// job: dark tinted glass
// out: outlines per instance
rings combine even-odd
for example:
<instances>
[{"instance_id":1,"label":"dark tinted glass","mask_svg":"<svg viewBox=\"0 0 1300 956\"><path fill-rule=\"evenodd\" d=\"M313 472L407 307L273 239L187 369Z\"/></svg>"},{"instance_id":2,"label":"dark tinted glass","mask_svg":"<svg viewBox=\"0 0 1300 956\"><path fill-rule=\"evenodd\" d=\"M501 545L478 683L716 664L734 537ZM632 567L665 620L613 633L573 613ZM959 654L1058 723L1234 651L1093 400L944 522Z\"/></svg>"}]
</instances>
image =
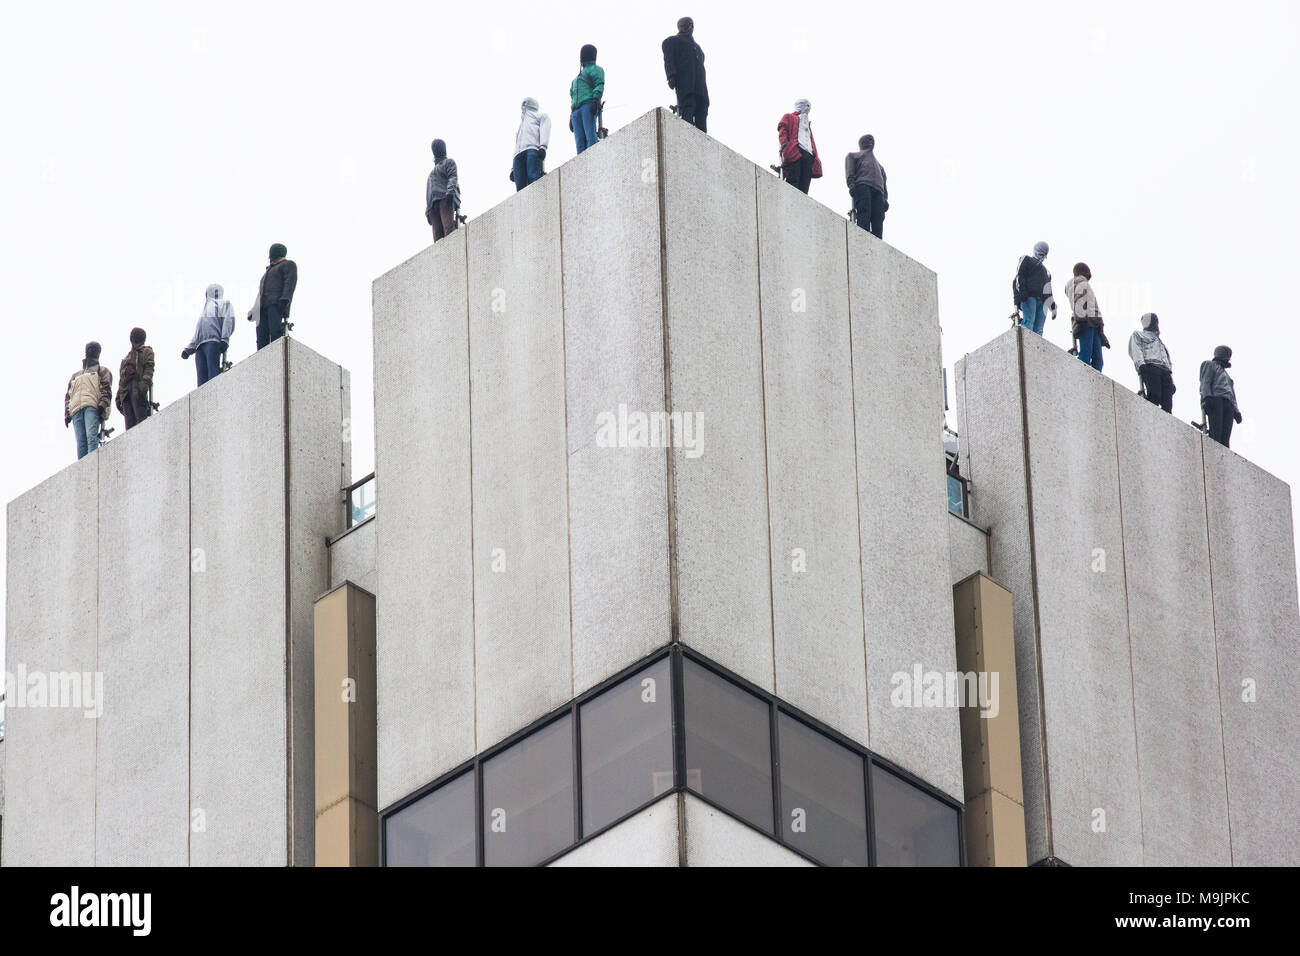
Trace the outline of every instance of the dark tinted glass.
<instances>
[{"instance_id":1,"label":"dark tinted glass","mask_svg":"<svg viewBox=\"0 0 1300 956\"><path fill-rule=\"evenodd\" d=\"M706 797L757 827L771 834L773 823L769 707L767 703L692 661L684 660L685 739L688 788Z\"/></svg>"},{"instance_id":2,"label":"dark tinted glass","mask_svg":"<svg viewBox=\"0 0 1300 956\"><path fill-rule=\"evenodd\" d=\"M825 865L868 866L865 771L863 758L794 718L782 713L779 717L779 747L783 837L786 841Z\"/></svg>"},{"instance_id":3,"label":"dark tinted glass","mask_svg":"<svg viewBox=\"0 0 1300 956\"><path fill-rule=\"evenodd\" d=\"M454 779L388 818L385 824L386 857L388 866L475 866L475 809L474 774L469 772Z\"/></svg>"},{"instance_id":4,"label":"dark tinted glass","mask_svg":"<svg viewBox=\"0 0 1300 956\"><path fill-rule=\"evenodd\" d=\"M572 740L572 717L565 715L483 763L483 797L485 864L489 866L524 866L536 864L574 843L574 808Z\"/></svg>"},{"instance_id":5,"label":"dark tinted glass","mask_svg":"<svg viewBox=\"0 0 1300 956\"><path fill-rule=\"evenodd\" d=\"M588 835L647 803L673 786L672 696L670 663L666 658L618 684L580 707L583 833Z\"/></svg>"},{"instance_id":6,"label":"dark tinted glass","mask_svg":"<svg viewBox=\"0 0 1300 956\"><path fill-rule=\"evenodd\" d=\"M872 777L877 866L960 866L958 813L955 809L913 786L887 770L873 764Z\"/></svg>"}]
</instances>

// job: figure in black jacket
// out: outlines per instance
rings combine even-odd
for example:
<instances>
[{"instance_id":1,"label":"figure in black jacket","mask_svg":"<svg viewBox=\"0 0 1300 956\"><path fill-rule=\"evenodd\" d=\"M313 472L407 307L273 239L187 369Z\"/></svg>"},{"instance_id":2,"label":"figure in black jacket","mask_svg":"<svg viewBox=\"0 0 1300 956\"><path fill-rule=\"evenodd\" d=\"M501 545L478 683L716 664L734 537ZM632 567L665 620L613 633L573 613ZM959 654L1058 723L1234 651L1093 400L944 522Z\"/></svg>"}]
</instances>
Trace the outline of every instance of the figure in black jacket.
<instances>
[{"instance_id":1,"label":"figure in black jacket","mask_svg":"<svg viewBox=\"0 0 1300 956\"><path fill-rule=\"evenodd\" d=\"M297 275L296 263L287 258L287 247L279 242L269 248L269 263L261 281L257 303L249 316L250 321L256 316L257 326L256 343L259 350L283 335L285 322L289 317L292 298L296 287Z\"/></svg>"},{"instance_id":2,"label":"figure in black jacket","mask_svg":"<svg viewBox=\"0 0 1300 956\"><path fill-rule=\"evenodd\" d=\"M662 44L665 70L668 86L676 91L678 112L682 119L693 124L702 132L707 132L707 118L709 99L707 90L703 51L693 38L693 20L688 16L677 21L678 33L665 39Z\"/></svg>"}]
</instances>

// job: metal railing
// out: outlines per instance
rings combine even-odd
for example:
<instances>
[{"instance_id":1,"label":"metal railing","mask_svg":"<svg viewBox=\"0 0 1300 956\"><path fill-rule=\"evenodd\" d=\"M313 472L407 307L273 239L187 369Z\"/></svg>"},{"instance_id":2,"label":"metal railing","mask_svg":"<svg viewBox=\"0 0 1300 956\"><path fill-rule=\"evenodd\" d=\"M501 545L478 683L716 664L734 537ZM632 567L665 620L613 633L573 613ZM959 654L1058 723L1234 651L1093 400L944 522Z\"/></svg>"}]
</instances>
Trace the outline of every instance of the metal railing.
<instances>
[{"instance_id":1,"label":"metal railing","mask_svg":"<svg viewBox=\"0 0 1300 956\"><path fill-rule=\"evenodd\" d=\"M343 489L341 494L346 513L345 528L349 529L374 516L376 510L375 473L371 473Z\"/></svg>"}]
</instances>

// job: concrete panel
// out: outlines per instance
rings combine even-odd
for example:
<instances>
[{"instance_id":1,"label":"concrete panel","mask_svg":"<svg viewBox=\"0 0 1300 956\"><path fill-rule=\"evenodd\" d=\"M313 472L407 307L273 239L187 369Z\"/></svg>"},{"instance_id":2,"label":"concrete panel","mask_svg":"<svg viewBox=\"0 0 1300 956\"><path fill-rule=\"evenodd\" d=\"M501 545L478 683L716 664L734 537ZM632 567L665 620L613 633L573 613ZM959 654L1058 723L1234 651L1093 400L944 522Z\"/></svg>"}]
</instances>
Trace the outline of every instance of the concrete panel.
<instances>
[{"instance_id":1,"label":"concrete panel","mask_svg":"<svg viewBox=\"0 0 1300 956\"><path fill-rule=\"evenodd\" d=\"M849 229L848 254L863 601L871 749L960 800L962 793L960 737L955 707L894 707L890 701L896 673L911 674L918 663L927 671L950 672L956 667L952 631L952 598L942 434L943 404L936 277L929 270L859 229Z\"/></svg>"},{"instance_id":2,"label":"concrete panel","mask_svg":"<svg viewBox=\"0 0 1300 956\"><path fill-rule=\"evenodd\" d=\"M189 400L187 396L109 443L99 451L99 669L103 674L103 715L97 722L95 864L114 866L150 865L185 866L189 857L189 707L190 467Z\"/></svg>"},{"instance_id":3,"label":"concrete panel","mask_svg":"<svg viewBox=\"0 0 1300 956\"><path fill-rule=\"evenodd\" d=\"M559 176L547 176L480 217L467 229L469 290L471 429L473 463L474 607L477 745L480 751L570 699L573 691L569 590L564 342L561 279Z\"/></svg>"},{"instance_id":4,"label":"concrete panel","mask_svg":"<svg viewBox=\"0 0 1300 956\"><path fill-rule=\"evenodd\" d=\"M1072 865L1141 865L1141 820L1130 652L1125 606L1125 563L1121 528L1113 382L1034 334L1022 335L1038 595L1039 638L1054 854ZM1105 811L1105 832L1094 830L1098 810Z\"/></svg>"},{"instance_id":5,"label":"concrete panel","mask_svg":"<svg viewBox=\"0 0 1300 956\"><path fill-rule=\"evenodd\" d=\"M771 610L771 582L763 412L762 364L754 165L688 125L661 111L662 131L661 192L664 216L670 397L672 412L693 415L703 453L696 457L673 455L678 625L681 640L763 688L774 689Z\"/></svg>"},{"instance_id":6,"label":"concrete panel","mask_svg":"<svg viewBox=\"0 0 1300 956\"><path fill-rule=\"evenodd\" d=\"M336 587L349 581L373 593L377 585L376 560L376 520L372 519L354 527L332 542L329 547L330 588Z\"/></svg>"},{"instance_id":7,"label":"concrete panel","mask_svg":"<svg viewBox=\"0 0 1300 956\"><path fill-rule=\"evenodd\" d=\"M956 376L962 474L970 478L972 517L975 523L990 530L990 576L1011 591L1012 599L1028 858L1032 864L1053 855L1047 818L1046 755L1043 745L1036 620L1035 581L1031 542L1020 379L1018 333L1014 328L957 363Z\"/></svg>"},{"instance_id":8,"label":"concrete panel","mask_svg":"<svg viewBox=\"0 0 1300 956\"><path fill-rule=\"evenodd\" d=\"M375 516L375 593L383 595L376 608L379 751L379 806L386 806L475 753L473 599L471 539L468 341L464 228L383 276L373 284L376 466L376 491L383 501ZM412 422L420 421L420 441L412 441Z\"/></svg>"},{"instance_id":9,"label":"concrete panel","mask_svg":"<svg viewBox=\"0 0 1300 956\"><path fill-rule=\"evenodd\" d=\"M634 816L584 844L549 865L558 867L676 867L678 863L678 795L672 793Z\"/></svg>"},{"instance_id":10,"label":"concrete panel","mask_svg":"<svg viewBox=\"0 0 1300 956\"><path fill-rule=\"evenodd\" d=\"M686 846L686 865L692 867L719 867L742 866L747 867L814 866L811 862L783 847L773 839L756 831L687 793L684 797L685 804Z\"/></svg>"},{"instance_id":11,"label":"concrete panel","mask_svg":"<svg viewBox=\"0 0 1300 956\"><path fill-rule=\"evenodd\" d=\"M299 342L288 339L288 407L286 425L290 437L288 483L290 634L293 859L294 865L310 865L314 856L313 715L313 604L329 586L327 540L344 529L345 516L340 497L350 463L344 456L350 449L344 422L349 419L347 372Z\"/></svg>"},{"instance_id":12,"label":"concrete panel","mask_svg":"<svg viewBox=\"0 0 1300 956\"><path fill-rule=\"evenodd\" d=\"M198 865L286 865L289 861L288 795L287 568L285 397L286 340L281 340L245 359L232 374L220 375L190 395L191 546L195 553L190 583L191 735L191 809L202 811L206 829L191 832L191 863Z\"/></svg>"},{"instance_id":13,"label":"concrete panel","mask_svg":"<svg viewBox=\"0 0 1300 956\"><path fill-rule=\"evenodd\" d=\"M563 303L568 434L569 533L572 591L573 692L580 693L671 640L666 453L665 449L609 443L608 425L625 409L629 415L654 415L665 411L664 353L658 184L641 175L647 161L653 170L657 151L656 116L651 112L564 166L560 171L563 254Z\"/></svg>"},{"instance_id":14,"label":"concrete panel","mask_svg":"<svg viewBox=\"0 0 1300 956\"><path fill-rule=\"evenodd\" d=\"M954 585L975 573L989 574L988 549L989 535L977 526L949 512L947 521L951 572L951 578Z\"/></svg>"},{"instance_id":15,"label":"concrete panel","mask_svg":"<svg viewBox=\"0 0 1300 956\"><path fill-rule=\"evenodd\" d=\"M1300 685L1300 620L1298 616L1291 498L1289 486L1234 453L1205 438L1203 452L1219 681L1230 819L1232 862L1237 866L1296 865L1300 862L1300 824L1295 813L1295 798L1300 786L1300 760L1296 743L1300 738L1300 709L1296 708L1295 688Z\"/></svg>"},{"instance_id":16,"label":"concrete panel","mask_svg":"<svg viewBox=\"0 0 1300 956\"><path fill-rule=\"evenodd\" d=\"M96 671L98 523L98 456L97 452L71 465L10 503L7 510L6 667L17 683L25 676L29 690L34 674L73 673L93 675ZM96 720L87 718L82 707L23 706L23 693L17 689L6 701L6 804L3 865L89 866L94 864Z\"/></svg>"},{"instance_id":17,"label":"concrete panel","mask_svg":"<svg viewBox=\"0 0 1300 956\"><path fill-rule=\"evenodd\" d=\"M1115 414L1133 688L1141 801L1143 863L1147 865L1230 865L1229 834L1210 575L1200 437L1194 429L1123 388L1115 388Z\"/></svg>"},{"instance_id":18,"label":"concrete panel","mask_svg":"<svg viewBox=\"0 0 1300 956\"><path fill-rule=\"evenodd\" d=\"M775 177L758 176L758 236L774 238L759 245L765 423L771 543L773 638L776 694L865 745L867 741L867 709L854 434L853 382L850 338L845 220Z\"/></svg>"}]
</instances>

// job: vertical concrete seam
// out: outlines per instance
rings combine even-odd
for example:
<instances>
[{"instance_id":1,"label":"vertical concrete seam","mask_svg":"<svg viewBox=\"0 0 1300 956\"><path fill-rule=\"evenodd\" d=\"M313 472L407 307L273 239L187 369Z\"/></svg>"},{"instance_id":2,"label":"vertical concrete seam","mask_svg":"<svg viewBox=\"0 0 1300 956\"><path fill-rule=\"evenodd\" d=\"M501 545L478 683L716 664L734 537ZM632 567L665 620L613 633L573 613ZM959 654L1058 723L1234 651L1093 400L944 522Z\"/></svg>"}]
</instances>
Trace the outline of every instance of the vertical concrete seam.
<instances>
[{"instance_id":1,"label":"vertical concrete seam","mask_svg":"<svg viewBox=\"0 0 1300 956\"><path fill-rule=\"evenodd\" d=\"M97 674L99 670L100 612L101 597L100 578L102 571L101 517L102 513L101 500L102 489L101 470L102 451L95 455L96 541L96 594L94 660L94 670ZM99 720L95 724L92 779L92 866L97 864L98 785Z\"/></svg>"},{"instance_id":2,"label":"vertical concrete seam","mask_svg":"<svg viewBox=\"0 0 1300 956\"><path fill-rule=\"evenodd\" d=\"M1228 832L1229 866L1234 865L1233 855L1230 797L1230 791L1228 779L1228 764L1226 756L1226 730L1224 722L1222 687L1222 679L1217 641L1217 620L1214 596L1213 552L1210 542L1210 528L1208 498L1208 471L1205 459L1206 440L1203 433L1198 436L1200 442L1203 484L1202 488L1206 522L1207 565L1210 578L1209 582L1212 629L1216 668L1216 690L1219 706L1221 754L1223 760L1226 819Z\"/></svg>"},{"instance_id":3,"label":"vertical concrete seam","mask_svg":"<svg viewBox=\"0 0 1300 956\"><path fill-rule=\"evenodd\" d=\"M677 642L680 638L680 631L677 536L677 512L675 496L675 460L672 437L672 410L670 330L669 326L666 233L666 194L664 184L666 166L664 158L663 111L657 109L655 137L657 196L659 227L661 318L663 349L664 399L668 435L665 452L668 562L670 617L670 641Z\"/></svg>"},{"instance_id":4,"label":"vertical concrete seam","mask_svg":"<svg viewBox=\"0 0 1300 956\"><path fill-rule=\"evenodd\" d=\"M775 563L772 551L772 530L770 480L770 458L766 404L765 348L763 324L762 291L762 251L758 178L760 171L755 167L753 177L755 208L756 267L756 289L759 342L760 398L763 440L764 489L768 546L767 553L769 564L769 614L771 637L773 693L778 695L780 691L777 681L777 660L775 614Z\"/></svg>"},{"instance_id":5,"label":"vertical concrete seam","mask_svg":"<svg viewBox=\"0 0 1300 956\"><path fill-rule=\"evenodd\" d=\"M187 395L184 399L186 408L187 424L187 547L186 560L188 564L187 585L187 788L186 821L187 865L192 865L192 825L190 820L193 809L193 669L192 661L193 649L192 635L193 629L193 581L194 577L193 558L193 504L192 403Z\"/></svg>"},{"instance_id":6,"label":"vertical concrete seam","mask_svg":"<svg viewBox=\"0 0 1300 956\"><path fill-rule=\"evenodd\" d=\"M849 245L848 220L844 222L845 234L845 266L847 318L849 342L850 380L851 407L853 428L855 493L855 514L857 529L859 568L859 591L861 632L864 668L864 701L866 709L866 739L869 744L871 739L870 720L870 686L866 628L865 569L863 558L861 510L862 506L857 436L858 427L856 415L856 373L854 363L852 273Z\"/></svg>"},{"instance_id":7,"label":"vertical concrete seam","mask_svg":"<svg viewBox=\"0 0 1300 956\"><path fill-rule=\"evenodd\" d=\"M686 824L685 793L679 790L676 795L678 851L678 868L688 868L688 858L686 832Z\"/></svg>"},{"instance_id":8,"label":"vertical concrete seam","mask_svg":"<svg viewBox=\"0 0 1300 956\"><path fill-rule=\"evenodd\" d=\"M564 222L562 192L563 186L563 172L559 169L556 174L557 190L557 217L559 224L559 255L562 380L562 391L564 426L564 447L563 456L565 479L565 489L566 559L570 664L570 698L576 696L574 665L573 608L572 545L570 476L570 445L569 440L567 366L567 312L565 304L564 261Z\"/></svg>"},{"instance_id":9,"label":"vertical concrete seam","mask_svg":"<svg viewBox=\"0 0 1300 956\"><path fill-rule=\"evenodd\" d=\"M1118 429L1118 404L1115 399L1115 383L1108 380L1113 417L1113 429L1116 451L1117 496L1119 509L1122 577L1124 594L1126 628L1125 633L1128 651L1130 678L1130 699L1134 733L1134 750L1139 816L1139 865L1145 865L1145 834L1142 779L1136 708L1136 691L1133 661L1131 612L1128 595L1127 562L1122 483L1121 450Z\"/></svg>"},{"instance_id":10,"label":"vertical concrete seam","mask_svg":"<svg viewBox=\"0 0 1300 956\"><path fill-rule=\"evenodd\" d=\"M291 498L290 488L292 477L290 460L291 454L291 427L289 405L289 338L286 333L282 338L282 416L283 438L284 552L284 611L286 660L285 675L286 731L285 748L286 770L286 859L289 866L294 865L294 830L293 701L293 637L291 571L292 567Z\"/></svg>"},{"instance_id":11,"label":"vertical concrete seam","mask_svg":"<svg viewBox=\"0 0 1300 956\"><path fill-rule=\"evenodd\" d=\"M467 439L469 474L469 517L471 585L471 625L470 642L471 646L472 732L472 744L474 753L478 751L477 720L477 678L476 569L475 563L474 514L472 378L472 355L470 317L471 313L470 280L468 257L469 236L467 223L463 245L466 310L465 316L467 369L466 385L467 391Z\"/></svg>"},{"instance_id":12,"label":"vertical concrete seam","mask_svg":"<svg viewBox=\"0 0 1300 956\"><path fill-rule=\"evenodd\" d=\"M1015 332L1019 385L1019 401L1022 431L1022 460L1026 498L1026 509L1031 598L1032 596L1035 663L1037 686L1037 704L1039 719L1040 758L1042 768L1045 824L1048 857L1054 857L1054 837L1051 812L1051 793L1049 771L1047 733L1044 696L1040 609L1039 602L1031 468L1029 445L1028 401L1024 351L1024 333L1018 325Z\"/></svg>"}]
</instances>

